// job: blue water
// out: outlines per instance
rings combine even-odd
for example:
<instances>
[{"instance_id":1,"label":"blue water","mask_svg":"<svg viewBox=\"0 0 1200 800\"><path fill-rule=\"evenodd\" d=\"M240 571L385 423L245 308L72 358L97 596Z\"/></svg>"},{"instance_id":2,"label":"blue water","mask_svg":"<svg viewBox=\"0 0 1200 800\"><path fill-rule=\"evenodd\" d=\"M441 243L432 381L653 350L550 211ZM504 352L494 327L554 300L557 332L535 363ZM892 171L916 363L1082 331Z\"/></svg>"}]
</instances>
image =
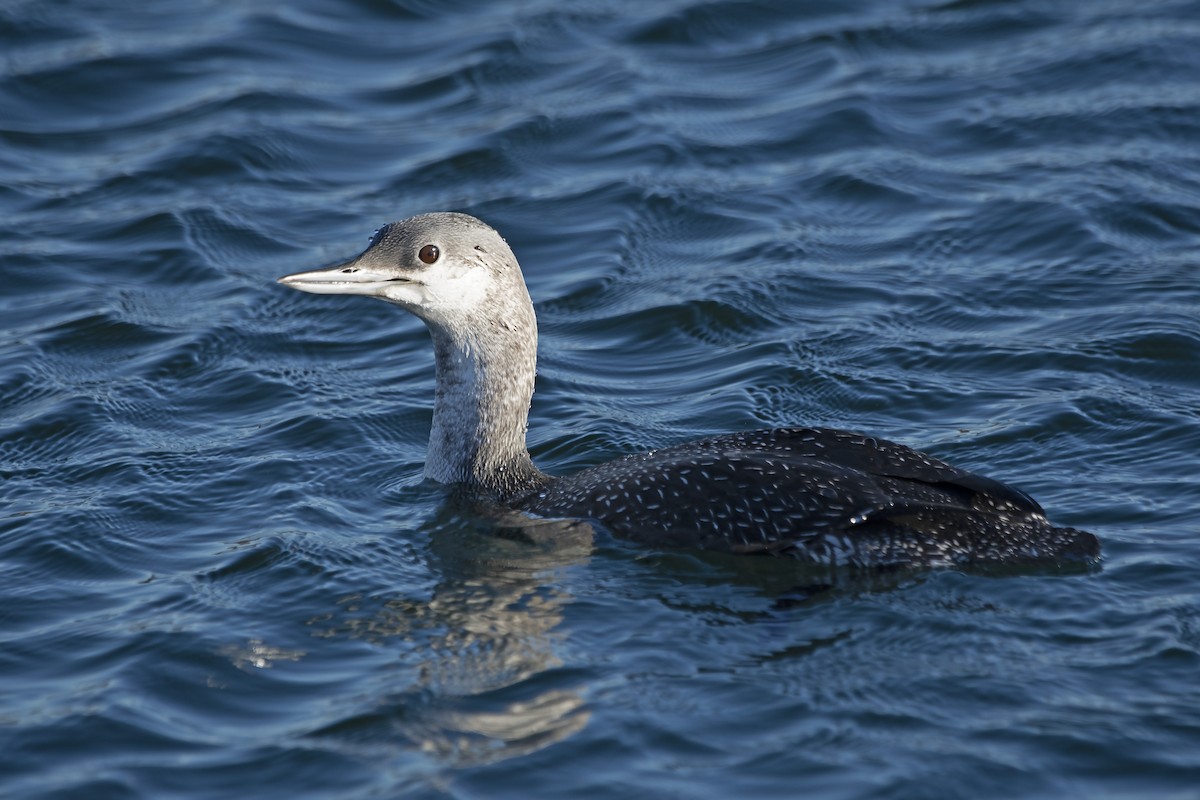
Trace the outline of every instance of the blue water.
<instances>
[{"instance_id":1,"label":"blue water","mask_svg":"<svg viewBox=\"0 0 1200 800\"><path fill-rule=\"evenodd\" d=\"M1200 786L1200 3L1146 0L931 0L791 3L600 0L229 3L6 0L0 17L0 796L25 798L316 797L1196 798ZM838 425L901 441L1030 491L1057 522L1097 533L1104 561L1092 572L983 575L944 570L841 585L806 602L779 603L795 577L777 563L646 551L606 538L509 538L421 479L433 389L432 354L422 325L384 302L293 293L273 279L358 253L378 224L428 210L466 210L498 227L521 259L541 323L541 360L529 441L540 466L562 473L627 452L722 431L786 424Z\"/></svg>"}]
</instances>

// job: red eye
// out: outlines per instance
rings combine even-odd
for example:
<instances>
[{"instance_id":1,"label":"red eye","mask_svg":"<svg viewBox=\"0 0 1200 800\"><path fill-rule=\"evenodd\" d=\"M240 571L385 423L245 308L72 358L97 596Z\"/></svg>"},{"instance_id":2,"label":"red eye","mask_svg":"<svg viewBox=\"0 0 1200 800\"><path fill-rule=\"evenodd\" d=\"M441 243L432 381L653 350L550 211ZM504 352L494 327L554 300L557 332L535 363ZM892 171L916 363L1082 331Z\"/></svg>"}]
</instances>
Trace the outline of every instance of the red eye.
<instances>
[{"instance_id":1,"label":"red eye","mask_svg":"<svg viewBox=\"0 0 1200 800\"><path fill-rule=\"evenodd\" d=\"M427 264L431 264L437 261L440 255L439 247L431 244L427 244L421 248L418 254L418 258L423 262Z\"/></svg>"}]
</instances>

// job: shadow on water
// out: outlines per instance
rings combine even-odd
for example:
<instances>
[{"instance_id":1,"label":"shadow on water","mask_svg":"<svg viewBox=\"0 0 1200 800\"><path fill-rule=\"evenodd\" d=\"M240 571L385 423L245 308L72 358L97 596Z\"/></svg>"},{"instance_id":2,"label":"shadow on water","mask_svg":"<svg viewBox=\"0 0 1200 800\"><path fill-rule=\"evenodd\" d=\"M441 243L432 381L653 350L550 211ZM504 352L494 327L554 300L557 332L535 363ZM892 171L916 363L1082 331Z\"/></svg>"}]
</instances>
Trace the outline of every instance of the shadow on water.
<instances>
[{"instance_id":1,"label":"shadow on water","mask_svg":"<svg viewBox=\"0 0 1200 800\"><path fill-rule=\"evenodd\" d=\"M868 594L879 594L922 584L930 574L948 569L980 577L993 578L1044 576L1073 576L1099 573L1103 567L1099 561L1032 564L942 567L882 566L865 569L854 569L801 562L791 558L768 555L750 556L703 550L680 549L659 551L636 550L631 557L655 570L696 586L705 588L734 587L746 589L770 601L770 610L746 612L739 615L748 622L807 605ZM705 603L704 610L718 610Z\"/></svg>"},{"instance_id":2,"label":"shadow on water","mask_svg":"<svg viewBox=\"0 0 1200 800\"><path fill-rule=\"evenodd\" d=\"M562 637L563 608L573 599L557 579L565 569L588 562L592 547L591 527L571 521L486 517L454 497L429 521L429 568L439 578L427 596L390 598L365 614L362 599L343 604L321 636L361 638L376 643L398 641L406 645L407 686L374 699L376 707L316 731L314 735L361 743L401 739L441 762L455 766L483 765L525 755L569 737L587 725L590 716L581 692L583 677L565 666L555 650Z\"/></svg>"}]
</instances>

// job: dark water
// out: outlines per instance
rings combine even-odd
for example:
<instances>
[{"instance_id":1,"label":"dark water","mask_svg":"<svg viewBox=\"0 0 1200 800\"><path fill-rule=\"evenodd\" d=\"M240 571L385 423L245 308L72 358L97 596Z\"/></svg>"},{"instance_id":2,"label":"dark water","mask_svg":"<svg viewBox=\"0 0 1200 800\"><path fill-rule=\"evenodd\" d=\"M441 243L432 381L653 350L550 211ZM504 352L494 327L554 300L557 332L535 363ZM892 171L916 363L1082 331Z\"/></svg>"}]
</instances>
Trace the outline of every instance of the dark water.
<instances>
[{"instance_id":1,"label":"dark water","mask_svg":"<svg viewBox=\"0 0 1200 800\"><path fill-rule=\"evenodd\" d=\"M846 2L270 2L0 2L0 636L0 795L15 797L797 797L820 798L1200 797L1200 3L1107 0ZM781 607L776 598L795 576L771 564L639 551L604 538L501 538L420 478L431 408L432 359L422 326L382 302L300 295L273 284L274 277L355 253L379 223L439 208L472 212L502 230L522 260L543 328L530 443L541 466L560 473L628 451L720 431L789 423L836 425L894 438L1027 489L1061 522L1098 533L1105 562L1092 574L910 574Z\"/></svg>"}]
</instances>

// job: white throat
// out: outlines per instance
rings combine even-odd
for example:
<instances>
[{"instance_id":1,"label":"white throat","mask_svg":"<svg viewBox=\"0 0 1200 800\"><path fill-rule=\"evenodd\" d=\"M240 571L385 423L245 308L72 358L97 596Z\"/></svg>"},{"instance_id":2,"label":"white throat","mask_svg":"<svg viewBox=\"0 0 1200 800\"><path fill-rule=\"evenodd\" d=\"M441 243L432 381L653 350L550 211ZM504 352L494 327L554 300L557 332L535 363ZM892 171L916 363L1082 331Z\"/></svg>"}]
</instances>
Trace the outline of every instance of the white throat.
<instances>
[{"instance_id":1,"label":"white throat","mask_svg":"<svg viewBox=\"0 0 1200 800\"><path fill-rule=\"evenodd\" d=\"M436 395L425 473L428 478L445 483L471 483L504 492L523 487L540 474L533 466L526 447L526 434L536 368L536 327L530 306L527 316L492 318L485 324L435 324L427 319L434 345L436 372Z\"/></svg>"}]
</instances>

